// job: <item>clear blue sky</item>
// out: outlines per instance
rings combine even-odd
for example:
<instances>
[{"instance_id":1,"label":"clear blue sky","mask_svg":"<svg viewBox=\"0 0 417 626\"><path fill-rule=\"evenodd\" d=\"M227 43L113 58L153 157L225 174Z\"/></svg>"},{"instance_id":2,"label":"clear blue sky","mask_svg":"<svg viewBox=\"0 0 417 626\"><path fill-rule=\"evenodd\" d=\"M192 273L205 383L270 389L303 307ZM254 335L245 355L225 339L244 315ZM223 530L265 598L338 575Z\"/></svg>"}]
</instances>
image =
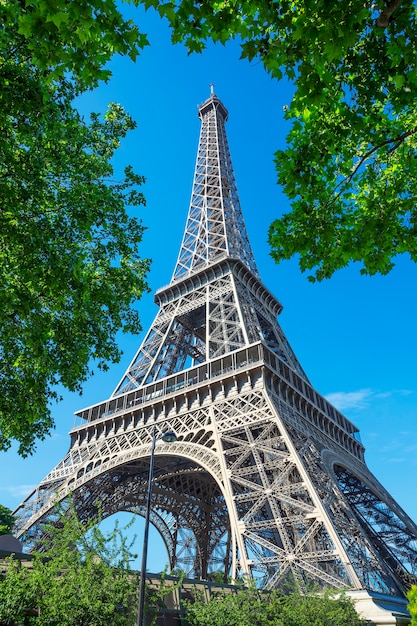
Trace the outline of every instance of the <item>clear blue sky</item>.
<instances>
[{"instance_id":1,"label":"clear blue sky","mask_svg":"<svg viewBox=\"0 0 417 626\"><path fill-rule=\"evenodd\" d=\"M137 211L147 228L143 244L143 255L154 259L149 280L153 291L169 282L179 250L189 204L200 125L196 107L209 96L211 83L229 111L227 130L242 209L262 281L285 306L279 320L287 337L315 388L326 396L360 428L369 468L413 519L417 521L417 500L415 494L415 478L417 467L417 387L416 383L417 327L416 321L417 289L417 266L404 257L399 259L393 272L385 277L361 277L357 264L339 272L329 281L312 285L299 270L296 259L277 265L271 260L266 240L269 223L288 209L288 202L277 185L273 159L273 151L284 147L288 127L283 120L283 106L290 101L291 86L271 81L259 63L240 62L238 45L212 47L206 53L189 57L181 46L171 47L169 31L157 16L130 8L126 9L149 37L151 45L134 64L125 59L112 62L113 79L106 85L82 98L80 108L83 113L103 111L110 100L121 103L139 123L118 152L117 167L131 163L137 172L146 176L147 206ZM125 354L122 360L105 374L96 374L85 386L83 396L64 394L64 401L53 409L57 427L48 440L39 444L34 455L25 461L17 456L16 449L0 454L0 503L14 509L67 452L74 411L106 398L112 393L136 351L143 337L124 337L119 338ZM150 294L139 302L145 333L157 312ZM158 571L164 567L166 557L156 548L151 550L149 570Z\"/></svg>"}]
</instances>

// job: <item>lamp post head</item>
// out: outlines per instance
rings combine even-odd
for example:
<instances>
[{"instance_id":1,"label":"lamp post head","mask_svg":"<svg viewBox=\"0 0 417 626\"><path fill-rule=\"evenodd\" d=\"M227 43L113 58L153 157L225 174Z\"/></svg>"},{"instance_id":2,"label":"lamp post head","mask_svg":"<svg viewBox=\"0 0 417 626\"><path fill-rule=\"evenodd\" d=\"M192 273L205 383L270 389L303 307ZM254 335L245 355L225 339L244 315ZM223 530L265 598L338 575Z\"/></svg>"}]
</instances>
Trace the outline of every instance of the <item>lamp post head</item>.
<instances>
[{"instance_id":1,"label":"lamp post head","mask_svg":"<svg viewBox=\"0 0 417 626\"><path fill-rule=\"evenodd\" d=\"M177 436L175 432L173 431L167 431L162 434L161 438L164 442L169 443L173 443L177 440Z\"/></svg>"}]
</instances>

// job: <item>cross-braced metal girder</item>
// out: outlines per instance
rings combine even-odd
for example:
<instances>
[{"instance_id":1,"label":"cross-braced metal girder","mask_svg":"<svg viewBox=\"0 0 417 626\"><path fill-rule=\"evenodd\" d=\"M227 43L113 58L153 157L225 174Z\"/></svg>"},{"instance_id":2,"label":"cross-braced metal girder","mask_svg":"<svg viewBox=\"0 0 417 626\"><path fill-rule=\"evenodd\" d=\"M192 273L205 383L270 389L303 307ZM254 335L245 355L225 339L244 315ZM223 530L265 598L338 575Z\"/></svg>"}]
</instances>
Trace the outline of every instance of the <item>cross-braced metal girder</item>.
<instances>
[{"instance_id":1,"label":"cross-braced metal girder","mask_svg":"<svg viewBox=\"0 0 417 626\"><path fill-rule=\"evenodd\" d=\"M364 449L357 437L358 429L313 389L276 319L282 307L259 279L244 226L225 133L226 109L214 95L198 109L202 124L191 203L182 245L171 284L155 293L159 312L122 380L109 398L77 413L84 423L72 431L70 451L17 509L19 533L35 544L42 531L42 523L55 515L54 506L72 496L81 520L94 516L99 504L104 516L123 510L144 514L153 427L161 434L166 429L175 430L178 440L170 445L160 441L156 447L151 520L164 538L171 567L183 569L189 576L204 577L221 570L225 580L253 576L264 589L286 585L289 580L303 588L313 582L319 586L400 595L417 576L417 527L370 472L364 460Z\"/></svg>"}]
</instances>

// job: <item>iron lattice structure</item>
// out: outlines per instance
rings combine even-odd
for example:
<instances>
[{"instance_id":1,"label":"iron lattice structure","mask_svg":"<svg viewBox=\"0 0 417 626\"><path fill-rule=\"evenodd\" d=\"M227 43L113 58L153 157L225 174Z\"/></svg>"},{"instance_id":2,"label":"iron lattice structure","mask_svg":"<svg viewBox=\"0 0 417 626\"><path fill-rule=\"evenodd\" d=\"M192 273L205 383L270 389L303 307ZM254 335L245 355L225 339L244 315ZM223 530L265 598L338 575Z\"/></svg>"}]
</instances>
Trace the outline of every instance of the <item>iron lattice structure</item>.
<instances>
[{"instance_id":1,"label":"iron lattice structure","mask_svg":"<svg viewBox=\"0 0 417 626\"><path fill-rule=\"evenodd\" d=\"M77 413L84 425L72 429L70 451L17 509L19 536L25 535L26 544L35 544L45 521L54 517L54 505L72 495L81 520L95 515L99 503L104 516L123 510L144 514L153 427L175 430L179 438L175 444L157 442L151 520L164 538L172 568L181 568L191 577L204 578L221 570L226 578L254 577L263 588L277 587L290 579L302 587L312 581L319 585L401 595L417 575L417 527L366 467L357 428L312 387L276 319L282 306L260 281L244 225L225 130L227 111L214 93L198 110L202 124L191 201L183 241L171 283L155 294L159 312L126 373L110 398Z\"/></svg>"}]
</instances>

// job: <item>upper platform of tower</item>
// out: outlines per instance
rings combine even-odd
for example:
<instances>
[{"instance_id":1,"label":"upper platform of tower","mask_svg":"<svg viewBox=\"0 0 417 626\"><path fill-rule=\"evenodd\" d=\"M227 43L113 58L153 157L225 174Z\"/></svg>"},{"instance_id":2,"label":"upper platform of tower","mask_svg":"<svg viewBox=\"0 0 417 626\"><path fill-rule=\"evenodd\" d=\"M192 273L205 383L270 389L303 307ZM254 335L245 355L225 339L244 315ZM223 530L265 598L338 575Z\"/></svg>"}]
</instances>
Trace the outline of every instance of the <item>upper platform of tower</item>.
<instances>
[{"instance_id":1,"label":"upper platform of tower","mask_svg":"<svg viewBox=\"0 0 417 626\"><path fill-rule=\"evenodd\" d=\"M241 260L253 274L259 278L253 254L250 245L239 200L225 128L229 112L218 97L213 92L208 99L198 107L198 115L202 121L190 205L182 244L171 282L176 282L224 258L229 258Z\"/></svg>"},{"instance_id":2,"label":"upper platform of tower","mask_svg":"<svg viewBox=\"0 0 417 626\"><path fill-rule=\"evenodd\" d=\"M217 109L219 114L223 116L223 121L226 122L228 118L228 111L221 101L218 96L212 93L209 99L208 99L202 104L198 106L198 115L201 120L203 120L203 117L207 111L214 108Z\"/></svg>"}]
</instances>

